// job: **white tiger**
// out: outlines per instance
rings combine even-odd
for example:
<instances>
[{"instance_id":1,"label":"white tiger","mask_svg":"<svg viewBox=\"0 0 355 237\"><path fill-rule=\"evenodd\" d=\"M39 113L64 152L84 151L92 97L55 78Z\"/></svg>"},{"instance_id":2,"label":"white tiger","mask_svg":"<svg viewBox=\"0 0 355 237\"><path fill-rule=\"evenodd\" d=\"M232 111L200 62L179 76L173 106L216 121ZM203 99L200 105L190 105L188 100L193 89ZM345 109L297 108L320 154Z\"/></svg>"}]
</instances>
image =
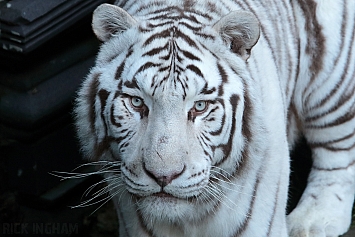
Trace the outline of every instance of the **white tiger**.
<instances>
[{"instance_id":1,"label":"white tiger","mask_svg":"<svg viewBox=\"0 0 355 237\"><path fill-rule=\"evenodd\" d=\"M96 65L85 80L77 98L76 123L83 150L90 161L107 162L105 166L106 179L119 216L120 236L142 237L183 236L191 237L272 236L306 236L321 237L338 236L346 232L351 222L351 211L355 190L355 12L355 0L292 0L288 1L270 0L167 0L121 0L114 5L102 4L93 13L93 29L98 38L104 42L97 57ZM302 133L312 149L313 164L306 189L297 207L286 217L286 208L289 178L289 150Z\"/></svg>"}]
</instances>

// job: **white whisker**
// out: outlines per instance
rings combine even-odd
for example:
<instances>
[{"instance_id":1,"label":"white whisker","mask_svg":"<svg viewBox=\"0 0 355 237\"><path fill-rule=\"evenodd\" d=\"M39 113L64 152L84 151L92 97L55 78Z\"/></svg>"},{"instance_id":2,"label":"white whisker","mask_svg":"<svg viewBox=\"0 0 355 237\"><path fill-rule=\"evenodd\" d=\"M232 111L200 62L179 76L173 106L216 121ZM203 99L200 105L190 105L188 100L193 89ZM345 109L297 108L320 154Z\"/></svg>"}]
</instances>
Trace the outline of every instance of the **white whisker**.
<instances>
[{"instance_id":1,"label":"white whisker","mask_svg":"<svg viewBox=\"0 0 355 237\"><path fill-rule=\"evenodd\" d=\"M79 204L75 206L73 206L70 208L86 207L94 205L99 203L104 202L100 207L106 203L114 197L117 193L121 192L125 188L121 188L114 192L115 193L110 193L110 191L111 191L121 186L122 186L122 184L118 182L116 184L118 183L118 185L110 185L114 187L108 188L106 186L102 188L98 191L93 194L94 196L91 198L87 200L83 201ZM103 195L108 195L106 196L102 198ZM93 200L98 199L100 200L95 201ZM98 208L95 210L96 211Z\"/></svg>"},{"instance_id":2,"label":"white whisker","mask_svg":"<svg viewBox=\"0 0 355 237\"><path fill-rule=\"evenodd\" d=\"M104 164L104 166L111 165L112 167L115 166L120 166L121 162L119 161L114 162L110 161L97 161L93 162L85 163L73 169L73 171L74 171L83 167L88 166L96 166Z\"/></svg>"},{"instance_id":3,"label":"white whisker","mask_svg":"<svg viewBox=\"0 0 355 237\"><path fill-rule=\"evenodd\" d=\"M121 192L121 189L120 189L115 192L106 197L105 199L101 200L102 202L103 200L103 203L93 211L90 215L92 215L94 213L104 205L108 202L116 195L120 192Z\"/></svg>"},{"instance_id":4,"label":"white whisker","mask_svg":"<svg viewBox=\"0 0 355 237\"><path fill-rule=\"evenodd\" d=\"M214 186L214 184L210 183L209 188L211 190L212 190L218 194L219 195L215 197L220 201L220 202L228 208L234 211L237 209L233 208L224 201L228 201L233 206L237 208L239 206L235 203L222 192L218 187Z\"/></svg>"},{"instance_id":5,"label":"white whisker","mask_svg":"<svg viewBox=\"0 0 355 237\"><path fill-rule=\"evenodd\" d=\"M98 170L98 171L86 173L79 173L69 172L55 171L48 173L50 174L56 177L62 178L61 179L61 181L68 179L79 179L87 177L93 175L99 175L107 173L117 173L122 172L119 170ZM63 175L67 175L68 176L63 176Z\"/></svg>"},{"instance_id":6,"label":"white whisker","mask_svg":"<svg viewBox=\"0 0 355 237\"><path fill-rule=\"evenodd\" d=\"M87 177L93 175L101 175L107 173L119 173L121 172L120 168L121 162L117 162L99 161L94 161L96 162L87 163L77 166L79 167L74 168L72 172L55 171L48 173L56 177L62 178L61 179L61 180L72 179L79 179ZM96 171L79 173L81 172L73 172L74 171L86 166L102 166L96 169Z\"/></svg>"},{"instance_id":7,"label":"white whisker","mask_svg":"<svg viewBox=\"0 0 355 237\"><path fill-rule=\"evenodd\" d=\"M232 184L233 185L237 185L231 181L229 177L233 177L228 172L221 168L214 166L211 167L213 168L215 168L210 170L210 171L214 178L218 179L223 182ZM221 179L216 176L219 175L225 179L227 180L225 180ZM227 177L224 173L228 174L228 175ZM213 169L219 169L220 170L215 170Z\"/></svg>"},{"instance_id":8,"label":"white whisker","mask_svg":"<svg viewBox=\"0 0 355 237\"><path fill-rule=\"evenodd\" d=\"M96 161L94 162L86 163L78 166L70 172L56 171L51 172L50 174L61 179L61 181L71 179L80 179L95 175L99 175L104 177L103 179L88 187L82 195L81 200L79 204L71 207L72 208L88 207L93 205L100 204L91 214L95 212L109 201L115 196L121 192L121 196L125 189L119 174L121 174L120 166L122 165L120 161L111 162L113 161ZM91 166L95 166L95 171L86 168L80 172L77 170ZM104 186L94 191L99 185L105 185ZM86 201L82 199L87 198Z\"/></svg>"}]
</instances>

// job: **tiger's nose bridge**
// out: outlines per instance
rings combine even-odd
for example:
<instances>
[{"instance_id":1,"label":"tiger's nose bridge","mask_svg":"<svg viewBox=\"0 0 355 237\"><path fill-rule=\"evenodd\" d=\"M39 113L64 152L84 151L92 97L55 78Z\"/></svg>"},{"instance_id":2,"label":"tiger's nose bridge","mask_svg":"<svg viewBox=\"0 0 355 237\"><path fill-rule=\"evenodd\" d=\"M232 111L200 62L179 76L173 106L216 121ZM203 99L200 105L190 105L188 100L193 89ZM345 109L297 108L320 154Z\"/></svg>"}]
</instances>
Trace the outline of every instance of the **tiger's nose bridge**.
<instances>
[{"instance_id":1,"label":"tiger's nose bridge","mask_svg":"<svg viewBox=\"0 0 355 237\"><path fill-rule=\"evenodd\" d=\"M174 137L163 135L152 139L151 143L148 143L143 155L143 159L145 163L149 170L153 173L161 173L161 176L169 176L173 173L178 173L183 169L180 167L183 167L188 153L185 146L179 142L179 137Z\"/></svg>"},{"instance_id":2,"label":"tiger's nose bridge","mask_svg":"<svg viewBox=\"0 0 355 237\"><path fill-rule=\"evenodd\" d=\"M173 107L165 105L155 109L153 116L150 118L144 144L143 160L145 172L159 184L159 185L164 186L181 175L184 169L187 157L188 151L186 128L182 114L183 110L177 106Z\"/></svg>"},{"instance_id":3,"label":"tiger's nose bridge","mask_svg":"<svg viewBox=\"0 0 355 237\"><path fill-rule=\"evenodd\" d=\"M144 168L145 172L161 186L164 187L182 174L185 168L186 157L188 153L185 146L180 134L162 133L155 131L150 138L152 140L145 145L147 145L143 154L143 160Z\"/></svg>"}]
</instances>

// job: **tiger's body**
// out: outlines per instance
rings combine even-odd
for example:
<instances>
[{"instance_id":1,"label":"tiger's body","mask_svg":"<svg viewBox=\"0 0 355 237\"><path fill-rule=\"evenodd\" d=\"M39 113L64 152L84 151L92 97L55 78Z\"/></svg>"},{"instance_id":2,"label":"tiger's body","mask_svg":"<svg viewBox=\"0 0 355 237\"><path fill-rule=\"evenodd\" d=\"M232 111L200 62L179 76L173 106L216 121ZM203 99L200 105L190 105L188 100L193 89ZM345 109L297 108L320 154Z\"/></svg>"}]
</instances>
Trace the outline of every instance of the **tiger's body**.
<instances>
[{"instance_id":1,"label":"tiger's body","mask_svg":"<svg viewBox=\"0 0 355 237\"><path fill-rule=\"evenodd\" d=\"M118 173L113 171L106 174L120 221L120 236L145 237L199 236L203 237L260 236L338 236L347 231L351 221L351 211L355 190L355 6L354 0L319 0L261 1L254 0L138 1L117 1L117 6L103 5L94 12L93 29L99 39L105 42L100 49L95 66L86 79L78 95L76 110L78 132L84 152L90 160L108 161L120 168ZM302 133L312 149L313 164L306 189L297 207L286 217L286 207L289 177L289 151Z\"/></svg>"}]
</instances>

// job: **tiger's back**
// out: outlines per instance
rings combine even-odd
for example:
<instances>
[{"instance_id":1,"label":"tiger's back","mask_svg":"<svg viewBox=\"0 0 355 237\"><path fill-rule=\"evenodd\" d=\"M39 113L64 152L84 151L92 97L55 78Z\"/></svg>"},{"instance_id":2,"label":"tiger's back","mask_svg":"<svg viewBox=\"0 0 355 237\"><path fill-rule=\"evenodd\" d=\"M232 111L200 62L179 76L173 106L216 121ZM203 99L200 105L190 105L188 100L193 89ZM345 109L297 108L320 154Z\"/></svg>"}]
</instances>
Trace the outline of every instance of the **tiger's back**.
<instances>
[{"instance_id":1,"label":"tiger's back","mask_svg":"<svg viewBox=\"0 0 355 237\"><path fill-rule=\"evenodd\" d=\"M90 159L110 162L120 169L120 173L110 172L106 175L120 221L120 236L288 236L302 236L305 232L313 236L337 236L345 232L350 224L352 203L354 199L355 131L355 62L354 45L355 3L350 1L312 1L296 0L289 2L267 1L170 1L116 1L118 6L102 5L94 12L93 29L99 39L104 41L96 62L79 93L76 109L78 133L85 153ZM298 206L287 218L285 214L289 172L289 150L300 134L304 134L313 151L313 165L308 185Z\"/></svg>"}]
</instances>

